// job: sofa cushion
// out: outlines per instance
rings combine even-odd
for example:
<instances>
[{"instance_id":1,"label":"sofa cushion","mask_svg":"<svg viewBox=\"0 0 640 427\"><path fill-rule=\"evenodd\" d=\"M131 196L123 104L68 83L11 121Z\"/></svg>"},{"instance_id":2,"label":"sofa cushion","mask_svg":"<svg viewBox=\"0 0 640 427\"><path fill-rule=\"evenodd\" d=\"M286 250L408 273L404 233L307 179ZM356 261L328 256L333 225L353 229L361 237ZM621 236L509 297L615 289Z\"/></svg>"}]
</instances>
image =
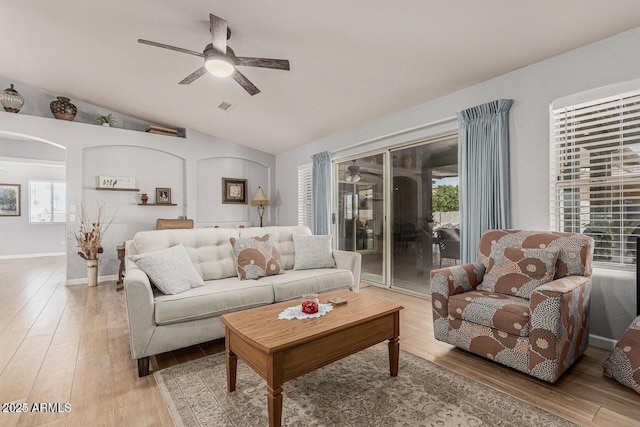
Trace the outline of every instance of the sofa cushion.
<instances>
[{"instance_id":1,"label":"sofa cushion","mask_svg":"<svg viewBox=\"0 0 640 427\"><path fill-rule=\"evenodd\" d=\"M233 251L236 261L238 277L242 280L251 279L280 274L284 272L279 261L279 255L269 234L259 237L250 237L238 239L231 237L230 241L233 246Z\"/></svg>"},{"instance_id":2,"label":"sofa cushion","mask_svg":"<svg viewBox=\"0 0 640 427\"><path fill-rule=\"evenodd\" d=\"M543 249L524 249L516 247L506 247L500 244L493 243L488 268L481 283L476 289L502 294L516 296L529 299L535 289L551 281L555 273L555 265L559 249L551 247Z\"/></svg>"},{"instance_id":3,"label":"sofa cushion","mask_svg":"<svg viewBox=\"0 0 640 427\"><path fill-rule=\"evenodd\" d=\"M471 291L454 295L449 298L448 313L450 317L464 320L499 330L509 334L524 337L529 336L529 321L530 315L529 300L512 296L481 291Z\"/></svg>"},{"instance_id":4,"label":"sofa cushion","mask_svg":"<svg viewBox=\"0 0 640 427\"><path fill-rule=\"evenodd\" d=\"M175 246L157 251L134 255L130 258L135 262L137 266L147 274L154 285L165 294L177 294L188 290L192 288L204 286L204 282L202 278L196 270L183 245L179 244Z\"/></svg>"},{"instance_id":5,"label":"sofa cushion","mask_svg":"<svg viewBox=\"0 0 640 427\"><path fill-rule=\"evenodd\" d=\"M241 281L236 277L204 282L204 286L192 289L176 295L159 295L154 298L155 310L154 315L157 325L164 325L219 316L226 313L269 304L274 302L273 288L269 282L251 281Z\"/></svg>"},{"instance_id":6,"label":"sofa cushion","mask_svg":"<svg viewBox=\"0 0 640 427\"><path fill-rule=\"evenodd\" d=\"M348 288L353 286L353 274L348 270L331 268L329 269L301 270L287 270L284 274L260 279L259 282L267 281L273 285L274 299L277 302L284 301L300 297L306 293L319 293L342 288Z\"/></svg>"},{"instance_id":7,"label":"sofa cushion","mask_svg":"<svg viewBox=\"0 0 640 427\"><path fill-rule=\"evenodd\" d=\"M632 389L640 394L640 316L638 316L630 325L625 332L614 348L612 354L607 358L603 364L604 375L611 378Z\"/></svg>"},{"instance_id":8,"label":"sofa cushion","mask_svg":"<svg viewBox=\"0 0 640 427\"><path fill-rule=\"evenodd\" d=\"M335 267L335 262L332 255L331 242L331 235L313 235L309 236L297 235L293 235L295 254L295 259L294 270L299 270L325 268L331 268Z\"/></svg>"},{"instance_id":9,"label":"sofa cushion","mask_svg":"<svg viewBox=\"0 0 640 427\"><path fill-rule=\"evenodd\" d=\"M206 281L237 276L236 269L232 247L229 238L238 236L238 230L227 228L197 228L195 229L175 229L144 231L136 233L133 239L136 251L140 254L167 248L182 243L200 276Z\"/></svg>"},{"instance_id":10,"label":"sofa cushion","mask_svg":"<svg viewBox=\"0 0 640 427\"><path fill-rule=\"evenodd\" d=\"M239 238L261 236L265 234L270 234L275 243L274 244L280 256L280 264L284 270L290 270L294 268L295 256L293 238L293 234L300 235L311 235L311 231L308 227L298 226L274 226L270 227L254 227L239 229Z\"/></svg>"}]
</instances>

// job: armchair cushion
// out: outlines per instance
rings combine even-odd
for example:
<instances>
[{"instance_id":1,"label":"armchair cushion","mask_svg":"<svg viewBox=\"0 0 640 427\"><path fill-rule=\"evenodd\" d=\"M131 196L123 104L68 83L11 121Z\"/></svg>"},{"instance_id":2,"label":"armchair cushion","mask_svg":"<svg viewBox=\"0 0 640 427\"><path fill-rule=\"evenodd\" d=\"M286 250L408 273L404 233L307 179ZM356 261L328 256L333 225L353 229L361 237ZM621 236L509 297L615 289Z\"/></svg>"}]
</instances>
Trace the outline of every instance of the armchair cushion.
<instances>
[{"instance_id":1,"label":"armchair cushion","mask_svg":"<svg viewBox=\"0 0 640 427\"><path fill-rule=\"evenodd\" d=\"M551 281L555 273L555 266L559 251L558 247L552 247L541 249L528 249L513 247L506 247L495 242L492 247L489 259L489 267L482 282L478 287L479 290L529 299L535 289Z\"/></svg>"},{"instance_id":2,"label":"armchair cushion","mask_svg":"<svg viewBox=\"0 0 640 427\"><path fill-rule=\"evenodd\" d=\"M529 300L517 297L482 291L472 291L451 296L449 300L449 317L455 318L490 327L509 334L524 337L529 336L529 321L530 315Z\"/></svg>"}]
</instances>

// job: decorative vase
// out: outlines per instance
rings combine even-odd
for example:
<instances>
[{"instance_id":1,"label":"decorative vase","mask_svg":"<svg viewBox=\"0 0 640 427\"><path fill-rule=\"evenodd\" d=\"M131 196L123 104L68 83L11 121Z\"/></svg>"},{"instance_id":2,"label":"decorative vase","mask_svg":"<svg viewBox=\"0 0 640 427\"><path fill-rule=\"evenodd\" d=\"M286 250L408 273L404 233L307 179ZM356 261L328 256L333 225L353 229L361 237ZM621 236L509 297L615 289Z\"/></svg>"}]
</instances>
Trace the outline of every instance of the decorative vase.
<instances>
[{"instance_id":1,"label":"decorative vase","mask_svg":"<svg viewBox=\"0 0 640 427\"><path fill-rule=\"evenodd\" d=\"M57 119L72 121L76 117L77 111L77 107L71 103L69 98L60 96L55 100L50 103L50 109L53 115Z\"/></svg>"},{"instance_id":2,"label":"decorative vase","mask_svg":"<svg viewBox=\"0 0 640 427\"><path fill-rule=\"evenodd\" d=\"M145 193L144 192L141 196L141 200L143 205L146 205L148 201L148 195Z\"/></svg>"},{"instance_id":3,"label":"decorative vase","mask_svg":"<svg viewBox=\"0 0 640 427\"><path fill-rule=\"evenodd\" d=\"M97 286L98 280L98 269L99 259L90 259L85 261L87 272L88 286L91 287Z\"/></svg>"},{"instance_id":4,"label":"decorative vase","mask_svg":"<svg viewBox=\"0 0 640 427\"><path fill-rule=\"evenodd\" d=\"M102 126L111 127L111 124L107 123L102 123Z\"/></svg>"},{"instance_id":5,"label":"decorative vase","mask_svg":"<svg viewBox=\"0 0 640 427\"><path fill-rule=\"evenodd\" d=\"M24 103L24 98L14 89L14 85L10 83L10 87L4 90L0 95L0 103L3 107L5 111L13 113L18 113Z\"/></svg>"}]
</instances>

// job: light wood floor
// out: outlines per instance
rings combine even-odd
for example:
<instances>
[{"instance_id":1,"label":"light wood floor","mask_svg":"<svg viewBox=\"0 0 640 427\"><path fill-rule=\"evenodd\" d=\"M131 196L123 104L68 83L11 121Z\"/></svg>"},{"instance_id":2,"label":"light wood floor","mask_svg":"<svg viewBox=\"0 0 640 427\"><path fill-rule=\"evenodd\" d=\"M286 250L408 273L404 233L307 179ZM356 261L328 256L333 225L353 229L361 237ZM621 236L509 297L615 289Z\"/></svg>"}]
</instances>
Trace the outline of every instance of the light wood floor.
<instances>
[{"instance_id":1,"label":"light wood floor","mask_svg":"<svg viewBox=\"0 0 640 427\"><path fill-rule=\"evenodd\" d=\"M172 426L171 420L152 375L139 379L135 362L130 358L127 323L123 292L115 292L115 283L104 283L95 288L65 285L64 256L13 260L0 260L0 402L56 403L71 403L71 413L0 413L0 426ZM601 366L608 353L596 348L589 348L585 356L553 386L437 341L433 337L429 301L373 287L366 287L361 292L400 302L405 308L401 313L401 349L412 353L555 413L581 425L617 426L640 425L640 395L603 376ZM224 350L224 342L216 341L165 354L150 360L153 371Z\"/></svg>"}]
</instances>

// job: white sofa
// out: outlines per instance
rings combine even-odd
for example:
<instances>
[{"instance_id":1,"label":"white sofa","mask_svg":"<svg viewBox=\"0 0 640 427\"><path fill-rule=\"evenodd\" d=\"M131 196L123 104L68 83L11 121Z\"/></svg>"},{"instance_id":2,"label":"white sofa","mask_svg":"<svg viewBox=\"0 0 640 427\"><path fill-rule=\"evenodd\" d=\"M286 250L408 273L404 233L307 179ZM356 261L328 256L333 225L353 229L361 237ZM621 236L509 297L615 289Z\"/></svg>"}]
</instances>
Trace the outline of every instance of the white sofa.
<instances>
[{"instance_id":1,"label":"white sofa","mask_svg":"<svg viewBox=\"0 0 640 427\"><path fill-rule=\"evenodd\" d=\"M129 323L130 341L132 356L137 359L139 377L149 374L149 356L225 337L225 331L219 317L223 314L301 297L305 293L313 292L320 293L342 288L359 291L361 256L357 253L336 250L332 252L336 267L307 270L294 270L295 254L292 234L312 235L308 227L278 227L173 229L138 232L132 240L126 242L126 269L124 284ZM153 252L172 247L182 243L205 284L174 295L165 295L152 285L148 276L131 260L130 256ZM240 280L237 275L235 260L230 238L256 237L271 234L280 255L280 261L285 273L252 280Z\"/></svg>"}]
</instances>

